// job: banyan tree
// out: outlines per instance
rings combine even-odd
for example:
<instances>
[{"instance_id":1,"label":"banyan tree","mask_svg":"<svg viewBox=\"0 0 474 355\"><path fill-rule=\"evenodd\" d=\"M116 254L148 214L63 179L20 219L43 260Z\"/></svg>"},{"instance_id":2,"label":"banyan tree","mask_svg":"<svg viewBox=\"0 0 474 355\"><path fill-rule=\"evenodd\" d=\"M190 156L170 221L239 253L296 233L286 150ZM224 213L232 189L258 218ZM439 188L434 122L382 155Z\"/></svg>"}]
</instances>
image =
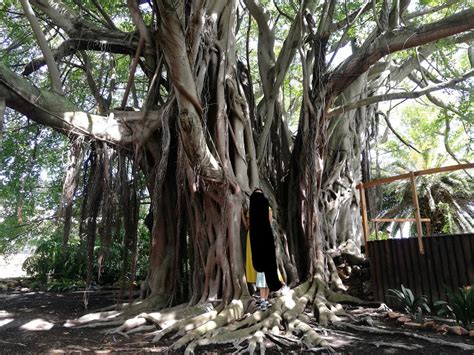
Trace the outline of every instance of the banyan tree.
<instances>
[{"instance_id":1,"label":"banyan tree","mask_svg":"<svg viewBox=\"0 0 474 355\"><path fill-rule=\"evenodd\" d=\"M151 205L146 221L151 237L145 299L126 310L116 321L142 314L120 327L121 331L151 321L164 323L169 306L178 321L161 332L156 340L171 332L183 332L174 349L206 343L201 337L212 332L214 342L232 342L253 336L260 330L282 327L304 337L308 348L321 343L320 337L299 315L310 305L321 324L336 319L340 302L348 299L330 253L349 240L359 258L361 233L357 185L363 178L367 128L374 116L377 103L388 99L416 97L457 83L471 76L472 72L414 91L380 95L377 90L387 69L392 74L388 81L399 83L443 43L471 43L474 12L465 1L450 1L440 5L410 4L410 0L358 1L298 1L145 0L131 1L23 0L6 2L2 5L3 31L11 31L11 36L2 42L0 72L0 96L8 108L69 137L70 153L64 179L63 196L57 215L63 229L65 251L71 227L73 203L80 203L79 228L88 265L87 280L92 281L92 258L106 258L111 232L119 223L125 234L124 269L134 274L141 188L145 186ZM261 187L269 197L274 211L279 268L292 292L278 298L271 311L263 315L258 312L238 322L252 302L244 274L244 216L248 206L248 196L255 187ZM391 54L406 51L405 59L392 63ZM85 182L78 199L73 199L80 179ZM96 255L94 249L97 237L105 248ZM302 94L289 95L292 86ZM345 58L336 53L345 47Z\"/></svg>"}]
</instances>

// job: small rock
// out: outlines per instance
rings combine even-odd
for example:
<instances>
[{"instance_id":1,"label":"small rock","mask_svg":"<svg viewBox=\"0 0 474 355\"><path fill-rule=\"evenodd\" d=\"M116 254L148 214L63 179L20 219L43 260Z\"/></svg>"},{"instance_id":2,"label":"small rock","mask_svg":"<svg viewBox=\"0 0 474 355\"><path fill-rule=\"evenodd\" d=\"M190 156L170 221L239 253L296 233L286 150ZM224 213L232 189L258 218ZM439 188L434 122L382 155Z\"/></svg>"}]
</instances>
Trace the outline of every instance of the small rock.
<instances>
[{"instance_id":1,"label":"small rock","mask_svg":"<svg viewBox=\"0 0 474 355\"><path fill-rule=\"evenodd\" d=\"M412 319L411 318L406 316L402 316L402 317L397 318L397 321L401 323L404 323L411 322Z\"/></svg>"},{"instance_id":2,"label":"small rock","mask_svg":"<svg viewBox=\"0 0 474 355\"><path fill-rule=\"evenodd\" d=\"M469 333L470 338L471 337L474 337L474 330L471 330Z\"/></svg>"},{"instance_id":3,"label":"small rock","mask_svg":"<svg viewBox=\"0 0 474 355\"><path fill-rule=\"evenodd\" d=\"M387 312L387 317L390 319L394 319L402 317L402 314L398 312Z\"/></svg>"},{"instance_id":4,"label":"small rock","mask_svg":"<svg viewBox=\"0 0 474 355\"><path fill-rule=\"evenodd\" d=\"M431 329L435 330L437 326L435 322L433 321L426 321L428 322L424 322L422 326L423 329Z\"/></svg>"},{"instance_id":5,"label":"small rock","mask_svg":"<svg viewBox=\"0 0 474 355\"><path fill-rule=\"evenodd\" d=\"M440 325L435 328L436 330L436 332L441 333L446 333L448 330L449 326L446 324L442 324Z\"/></svg>"},{"instance_id":6,"label":"small rock","mask_svg":"<svg viewBox=\"0 0 474 355\"><path fill-rule=\"evenodd\" d=\"M405 322L403 326L408 329L420 329L422 328L422 324L413 322Z\"/></svg>"},{"instance_id":7,"label":"small rock","mask_svg":"<svg viewBox=\"0 0 474 355\"><path fill-rule=\"evenodd\" d=\"M465 335L469 333L466 329L460 326L453 326L448 328L448 332L454 334L461 335Z\"/></svg>"}]
</instances>

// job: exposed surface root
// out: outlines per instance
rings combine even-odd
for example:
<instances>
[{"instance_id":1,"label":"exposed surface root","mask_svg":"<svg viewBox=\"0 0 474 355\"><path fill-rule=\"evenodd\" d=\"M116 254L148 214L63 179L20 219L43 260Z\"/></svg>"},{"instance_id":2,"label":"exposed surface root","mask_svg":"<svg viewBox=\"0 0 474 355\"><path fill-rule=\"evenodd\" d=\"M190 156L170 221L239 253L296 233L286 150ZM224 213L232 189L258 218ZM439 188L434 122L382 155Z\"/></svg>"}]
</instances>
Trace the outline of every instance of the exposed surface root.
<instances>
[{"instance_id":1,"label":"exposed surface root","mask_svg":"<svg viewBox=\"0 0 474 355\"><path fill-rule=\"evenodd\" d=\"M319 318L325 322L338 320L337 315L344 312L341 306L328 300L336 298L334 292L330 292L319 279L315 278L274 299L272 307L265 311L258 310L244 317L244 313L253 307L249 299L234 301L220 312L209 312L193 319L184 320L158 332L159 339L155 337L154 341L160 340L164 336L173 332L182 337L171 347L169 351L178 351L186 346L185 352L189 354L193 353L197 347L230 344L237 348L243 343L248 343L240 350L252 353L258 350L263 353L269 340L277 348L281 350L292 348L321 349L332 350L329 344L311 325L311 319L305 314L306 308L317 304ZM192 330L183 336L187 329Z\"/></svg>"},{"instance_id":2,"label":"exposed surface root","mask_svg":"<svg viewBox=\"0 0 474 355\"><path fill-rule=\"evenodd\" d=\"M368 332L374 334L387 335L391 335L396 334L414 338L423 340L428 342L445 346L455 347L461 349L465 351L474 351L474 346L472 345L459 342L455 343L436 338L431 337L422 335L414 332L408 332L393 330L387 330L374 327L358 325L351 324L340 322L333 324L337 328L345 328L360 331Z\"/></svg>"},{"instance_id":3,"label":"exposed surface root","mask_svg":"<svg viewBox=\"0 0 474 355\"><path fill-rule=\"evenodd\" d=\"M317 321L323 326L331 322L338 322L340 315L348 316L339 302L358 304L364 303L357 298L335 292L329 288L322 278L316 277L291 290L279 293L277 297L272 298L272 306L264 311L258 309L253 298L245 297L239 300L234 300L226 306L220 302L216 307L211 303L201 304L191 307L182 305L156 312L137 312L130 318L131 312L121 313L116 311L90 315L79 322L92 322L84 326L119 325L106 333L120 335L128 338L132 334L144 332L145 339L149 339L147 343L155 344L167 337L176 340L169 349L170 352L181 352L184 348L185 353L192 354L198 347L229 345L241 352L257 352L264 353L266 348L270 347L281 352L304 349L315 352L332 350L322 329L315 326ZM134 310L146 308L140 306Z\"/></svg>"},{"instance_id":4,"label":"exposed surface root","mask_svg":"<svg viewBox=\"0 0 474 355\"><path fill-rule=\"evenodd\" d=\"M152 341L154 344L160 341L162 337L166 336L166 335L176 331L176 335L179 336L184 335L185 333L195 329L200 326L216 318L222 308L218 307L205 313L197 315L189 319L188 318L180 320L161 330L152 334L156 334Z\"/></svg>"},{"instance_id":5,"label":"exposed surface root","mask_svg":"<svg viewBox=\"0 0 474 355\"><path fill-rule=\"evenodd\" d=\"M226 307L218 314L216 318L198 327L185 335L170 347L170 351L176 351L180 349L190 343L194 341L203 337L203 336L220 327L224 327L230 323L239 319L243 316L244 312L244 303L240 300L233 300L230 305ZM216 345L216 340L214 336L213 341Z\"/></svg>"},{"instance_id":6,"label":"exposed surface root","mask_svg":"<svg viewBox=\"0 0 474 355\"><path fill-rule=\"evenodd\" d=\"M119 324L124 320L119 321L118 319L121 319L122 312L116 311L109 311L107 312L100 312L90 313L83 316L77 319L73 320L67 320L64 325L64 327L90 327L92 328L102 326L107 326Z\"/></svg>"}]
</instances>

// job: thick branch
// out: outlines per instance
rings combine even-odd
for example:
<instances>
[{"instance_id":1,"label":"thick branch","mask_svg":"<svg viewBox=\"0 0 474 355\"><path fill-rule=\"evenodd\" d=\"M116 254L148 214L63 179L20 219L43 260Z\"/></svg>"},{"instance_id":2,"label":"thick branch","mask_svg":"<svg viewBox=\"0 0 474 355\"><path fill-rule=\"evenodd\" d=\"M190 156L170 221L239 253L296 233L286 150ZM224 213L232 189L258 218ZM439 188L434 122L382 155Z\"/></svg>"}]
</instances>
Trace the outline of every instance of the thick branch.
<instances>
[{"instance_id":1,"label":"thick branch","mask_svg":"<svg viewBox=\"0 0 474 355\"><path fill-rule=\"evenodd\" d=\"M121 54L134 54L138 45L138 41L133 40L131 43L126 41L126 35L124 34L123 40L111 39L110 40L106 37L101 38L99 34L89 33L90 37L84 36L81 38L72 38L62 42L60 46L52 51L55 60L59 60L80 50L88 50ZM26 65L22 74L27 76L33 72L39 70L42 66L46 65L46 61L44 57L40 57L34 59Z\"/></svg>"},{"instance_id":2,"label":"thick branch","mask_svg":"<svg viewBox=\"0 0 474 355\"><path fill-rule=\"evenodd\" d=\"M263 79L267 78L269 80L262 80L265 96L265 101L267 104L267 113L263 130L259 138L257 146L257 156L259 161L262 161L263 156L270 131L274 119L273 108L274 104L280 90L289 67L297 50L300 46L303 38L303 16L305 12L313 12L316 6L316 0L304 1L294 21L284 42L275 65L271 67L271 70L265 69L263 64L261 64L261 75ZM269 67L273 60L273 56L271 61L265 64L265 67ZM263 58L260 58L259 63Z\"/></svg>"},{"instance_id":3,"label":"thick branch","mask_svg":"<svg viewBox=\"0 0 474 355\"><path fill-rule=\"evenodd\" d=\"M200 117L203 113L201 105L199 101L195 82L188 58L185 37L179 20L176 13L170 10L174 6L168 1L160 1L158 4L161 16L161 44L164 48L163 52L166 60L171 80L174 86L179 110L179 132L183 141L183 146L187 156L192 165L201 169L203 176L216 180L222 181L222 170L217 161L211 153L207 145Z\"/></svg>"},{"instance_id":4,"label":"thick branch","mask_svg":"<svg viewBox=\"0 0 474 355\"><path fill-rule=\"evenodd\" d=\"M440 84L428 86L423 89L418 91L408 92L393 93L369 97L361 100L337 107L332 110L328 112L328 117L336 116L357 108L369 105L383 101L405 99L417 98L424 95L434 91L449 87L466 79L474 75L474 70L471 70L462 76Z\"/></svg>"},{"instance_id":5,"label":"thick branch","mask_svg":"<svg viewBox=\"0 0 474 355\"><path fill-rule=\"evenodd\" d=\"M267 23L267 16L259 5L258 6L254 0L246 0L245 2L250 13L257 23L259 31L258 44L258 60L259 70L262 81L262 87L265 95L269 98L271 89L274 80L273 75L273 69L275 62L275 56L273 51L275 38L273 33Z\"/></svg>"},{"instance_id":6,"label":"thick branch","mask_svg":"<svg viewBox=\"0 0 474 355\"><path fill-rule=\"evenodd\" d=\"M117 119L114 115L104 116L89 114L78 108L64 97L36 87L26 79L17 75L9 70L5 65L0 64L0 96L5 98L7 106L23 114L29 118L39 123L52 128L61 133L68 135L83 135L110 143L115 145L124 146L128 144L148 137L149 132L159 127L160 121L158 112L147 112L143 125L142 118L129 120L125 116L121 119ZM144 115L140 111L138 114ZM136 112L129 112L135 114Z\"/></svg>"},{"instance_id":7,"label":"thick branch","mask_svg":"<svg viewBox=\"0 0 474 355\"><path fill-rule=\"evenodd\" d=\"M34 33L38 44L45 58L49 71L53 91L59 94L63 94L62 86L58 67L55 61L50 48L44 34L41 29L35 14L34 13L28 0L20 0L22 6L25 14L29 22Z\"/></svg>"},{"instance_id":8,"label":"thick branch","mask_svg":"<svg viewBox=\"0 0 474 355\"><path fill-rule=\"evenodd\" d=\"M360 75L366 71L381 58L391 53L421 45L460 33L471 30L474 26L474 9L469 9L448 17L436 22L421 26L415 29L407 28L394 32L388 32L370 44L364 46L357 52L344 61L332 75L328 84L329 92L336 96L346 88Z\"/></svg>"}]
</instances>

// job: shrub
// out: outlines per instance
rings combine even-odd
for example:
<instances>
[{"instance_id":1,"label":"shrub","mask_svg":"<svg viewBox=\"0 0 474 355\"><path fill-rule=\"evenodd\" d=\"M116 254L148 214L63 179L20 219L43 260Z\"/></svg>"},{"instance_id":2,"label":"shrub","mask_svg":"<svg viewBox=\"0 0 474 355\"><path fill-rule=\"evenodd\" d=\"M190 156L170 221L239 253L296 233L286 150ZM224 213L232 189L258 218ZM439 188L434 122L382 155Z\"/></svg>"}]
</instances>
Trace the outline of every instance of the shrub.
<instances>
[{"instance_id":1,"label":"shrub","mask_svg":"<svg viewBox=\"0 0 474 355\"><path fill-rule=\"evenodd\" d=\"M428 301L426 296L422 295L422 296L415 297L413 293L409 288L405 288L403 284L401 286L401 290L395 289L388 289L388 293L387 296L396 300L406 313L408 313L418 318L424 314L429 314L431 311L428 305Z\"/></svg>"},{"instance_id":2,"label":"shrub","mask_svg":"<svg viewBox=\"0 0 474 355\"><path fill-rule=\"evenodd\" d=\"M437 313L441 316L446 316L455 318L458 324L460 323L468 330L472 328L472 324L474 320L474 285L461 287L453 290L448 290L448 302L444 301L437 301L434 305L439 309Z\"/></svg>"}]
</instances>

